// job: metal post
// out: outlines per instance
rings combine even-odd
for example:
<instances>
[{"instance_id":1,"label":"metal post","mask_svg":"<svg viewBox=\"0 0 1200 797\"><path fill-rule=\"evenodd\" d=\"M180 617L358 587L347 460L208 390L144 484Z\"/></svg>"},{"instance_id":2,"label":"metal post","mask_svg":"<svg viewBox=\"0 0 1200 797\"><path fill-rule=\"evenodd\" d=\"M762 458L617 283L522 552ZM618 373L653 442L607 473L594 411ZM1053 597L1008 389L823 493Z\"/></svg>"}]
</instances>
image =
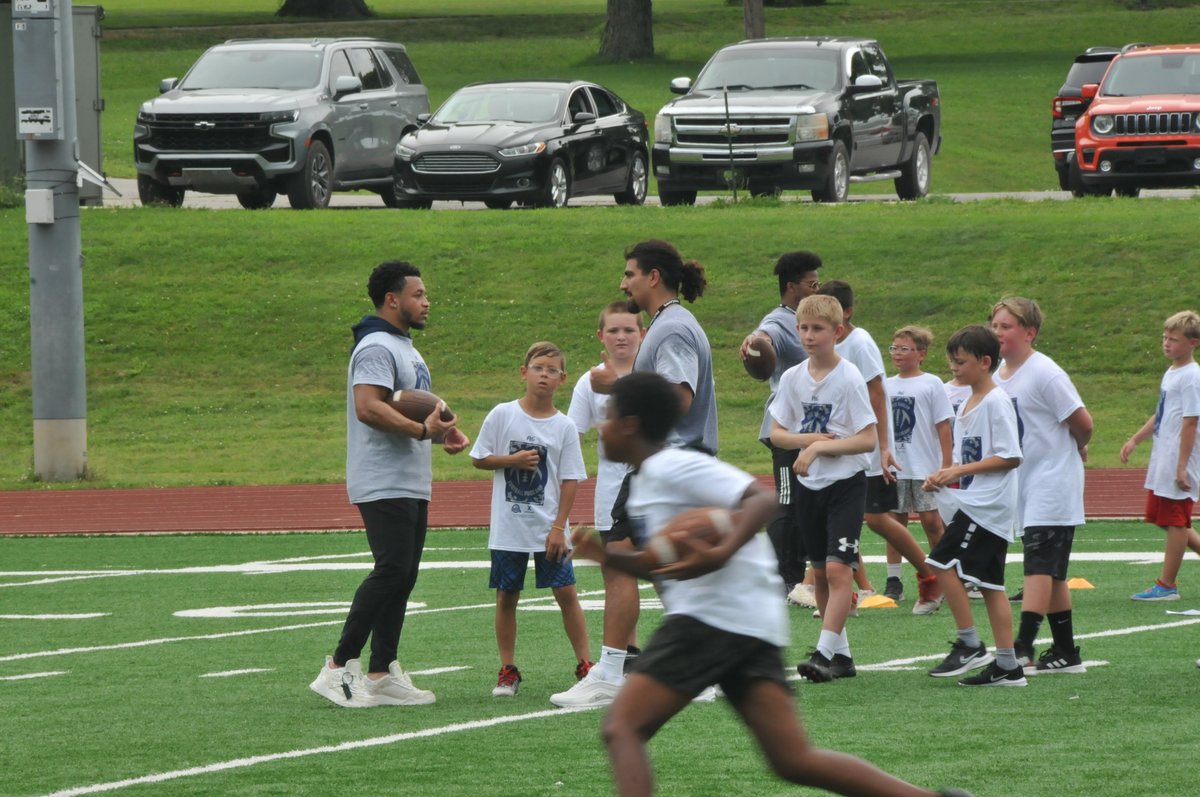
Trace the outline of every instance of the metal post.
<instances>
[{"instance_id":1,"label":"metal post","mask_svg":"<svg viewBox=\"0 0 1200 797\"><path fill-rule=\"evenodd\" d=\"M86 380L84 354L82 265L77 156L72 9L70 0L15 0L13 7L14 60L18 118L17 137L25 142L26 180L26 217L28 226L34 443L34 473L37 478L53 481L75 480L87 476L86 441Z\"/></svg>"}]
</instances>

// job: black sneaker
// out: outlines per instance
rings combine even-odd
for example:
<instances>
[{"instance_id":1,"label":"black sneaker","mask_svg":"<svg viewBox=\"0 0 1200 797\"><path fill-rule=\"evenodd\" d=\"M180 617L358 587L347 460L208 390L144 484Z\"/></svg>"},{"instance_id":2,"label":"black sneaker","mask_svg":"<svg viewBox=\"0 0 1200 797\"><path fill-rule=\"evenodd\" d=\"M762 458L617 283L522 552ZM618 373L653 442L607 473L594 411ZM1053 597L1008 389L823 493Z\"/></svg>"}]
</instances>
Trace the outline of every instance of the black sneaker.
<instances>
[{"instance_id":1,"label":"black sneaker","mask_svg":"<svg viewBox=\"0 0 1200 797\"><path fill-rule=\"evenodd\" d=\"M1054 647L1046 650L1038 660L1034 671L1036 675L1058 673L1086 673L1086 668L1079 654L1079 648L1077 645L1071 652L1065 653Z\"/></svg>"},{"instance_id":2,"label":"black sneaker","mask_svg":"<svg viewBox=\"0 0 1200 797\"><path fill-rule=\"evenodd\" d=\"M1008 597L1009 603L1021 603L1023 600L1023 589Z\"/></svg>"},{"instance_id":3,"label":"black sneaker","mask_svg":"<svg viewBox=\"0 0 1200 797\"><path fill-rule=\"evenodd\" d=\"M628 645L626 655L623 665L623 675L627 675L633 671L637 659L641 652L641 650L638 646Z\"/></svg>"},{"instance_id":4,"label":"black sneaker","mask_svg":"<svg viewBox=\"0 0 1200 797\"><path fill-rule=\"evenodd\" d=\"M892 577L888 576L886 581L885 588L883 593L884 597L890 598L898 603L902 601L904 596L902 580L898 577Z\"/></svg>"},{"instance_id":5,"label":"black sneaker","mask_svg":"<svg viewBox=\"0 0 1200 797\"><path fill-rule=\"evenodd\" d=\"M988 667L978 674L958 680L959 685L968 686L1003 686L1022 687L1027 686L1027 681L1024 675L1023 669L1019 666L1010 670L1003 669L993 661Z\"/></svg>"},{"instance_id":6,"label":"black sneaker","mask_svg":"<svg viewBox=\"0 0 1200 797\"><path fill-rule=\"evenodd\" d=\"M857 676L856 669L853 661L851 657L841 654L835 654L830 661L830 671L833 678L849 678Z\"/></svg>"},{"instance_id":7,"label":"black sneaker","mask_svg":"<svg viewBox=\"0 0 1200 797\"><path fill-rule=\"evenodd\" d=\"M1023 670L1026 675L1030 675L1035 674L1036 665L1034 661L1035 649L1031 646L1017 640L1014 644L1015 654L1018 664Z\"/></svg>"},{"instance_id":8,"label":"black sneaker","mask_svg":"<svg viewBox=\"0 0 1200 797\"><path fill-rule=\"evenodd\" d=\"M988 653L987 648L982 642L976 647L969 646L958 640L951 642L951 650L948 656L928 673L931 677L953 677L986 665L993 661L992 655Z\"/></svg>"},{"instance_id":9,"label":"black sneaker","mask_svg":"<svg viewBox=\"0 0 1200 797\"><path fill-rule=\"evenodd\" d=\"M822 683L831 681L836 677L833 672L832 661L824 656L818 651L813 651L807 661L800 662L797 666L797 672L805 678L814 683Z\"/></svg>"}]
</instances>

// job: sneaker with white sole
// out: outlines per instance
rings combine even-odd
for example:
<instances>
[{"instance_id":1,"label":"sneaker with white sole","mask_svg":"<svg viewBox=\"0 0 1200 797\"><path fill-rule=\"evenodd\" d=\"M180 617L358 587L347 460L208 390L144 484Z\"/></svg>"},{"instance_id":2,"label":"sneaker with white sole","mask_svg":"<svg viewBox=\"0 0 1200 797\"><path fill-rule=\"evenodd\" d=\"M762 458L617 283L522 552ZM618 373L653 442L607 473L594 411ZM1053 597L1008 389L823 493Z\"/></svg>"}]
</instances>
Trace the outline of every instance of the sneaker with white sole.
<instances>
[{"instance_id":1,"label":"sneaker with white sole","mask_svg":"<svg viewBox=\"0 0 1200 797\"><path fill-rule=\"evenodd\" d=\"M900 577L890 576L886 579L884 592L884 596L898 603L902 602L904 598L903 582Z\"/></svg>"},{"instance_id":2,"label":"sneaker with white sole","mask_svg":"<svg viewBox=\"0 0 1200 797\"><path fill-rule=\"evenodd\" d=\"M342 668L335 668L331 666L333 662L332 656L325 656L325 662L316 678L309 686L312 691L333 703L340 706L345 706L346 698L342 688Z\"/></svg>"},{"instance_id":3,"label":"sneaker with white sole","mask_svg":"<svg viewBox=\"0 0 1200 797\"><path fill-rule=\"evenodd\" d=\"M935 575L924 577L918 576L918 600L911 611L915 615L929 615L939 610L944 601L944 596Z\"/></svg>"},{"instance_id":4,"label":"sneaker with white sole","mask_svg":"<svg viewBox=\"0 0 1200 797\"><path fill-rule=\"evenodd\" d=\"M1180 595L1177 587L1170 587L1163 585L1161 581L1157 580L1150 588L1132 595L1131 599L1135 601L1174 601L1180 599Z\"/></svg>"},{"instance_id":5,"label":"sneaker with white sole","mask_svg":"<svg viewBox=\"0 0 1200 797\"><path fill-rule=\"evenodd\" d=\"M1035 649L1031 646L1026 645L1019 640L1014 641L1014 651L1017 662L1027 676L1036 674Z\"/></svg>"},{"instance_id":6,"label":"sneaker with white sole","mask_svg":"<svg viewBox=\"0 0 1200 797\"><path fill-rule=\"evenodd\" d=\"M515 665L507 664L500 669L498 676L497 684L493 689L491 694L495 697L512 697L516 695L522 679L519 669Z\"/></svg>"},{"instance_id":7,"label":"sneaker with white sole","mask_svg":"<svg viewBox=\"0 0 1200 797\"><path fill-rule=\"evenodd\" d=\"M787 596L787 600L796 605L807 608L816 608L815 590L812 585L800 583L795 586Z\"/></svg>"},{"instance_id":8,"label":"sneaker with white sole","mask_svg":"<svg viewBox=\"0 0 1200 797\"><path fill-rule=\"evenodd\" d=\"M713 703L721 693L718 687L714 685L710 685L704 689L692 699L692 703Z\"/></svg>"},{"instance_id":9,"label":"sneaker with white sole","mask_svg":"<svg viewBox=\"0 0 1200 797\"><path fill-rule=\"evenodd\" d=\"M965 686L1014 687L1023 687L1028 685L1023 669L1019 666L1006 671L993 660L981 673L958 680L959 685Z\"/></svg>"},{"instance_id":10,"label":"sneaker with white sole","mask_svg":"<svg viewBox=\"0 0 1200 797\"><path fill-rule=\"evenodd\" d=\"M1044 652L1037 662L1034 674L1038 675L1063 673L1076 674L1086 673L1086 668L1080 656L1078 646L1068 652L1061 651L1056 647L1052 647ZM1027 667L1025 674L1029 674Z\"/></svg>"},{"instance_id":11,"label":"sneaker with white sole","mask_svg":"<svg viewBox=\"0 0 1200 797\"><path fill-rule=\"evenodd\" d=\"M347 661L344 667L331 670L332 676L322 673L318 678L323 687L336 679L337 691L334 697L316 688L317 682L309 686L320 694L340 706L348 708L369 708L377 705L373 696L368 689L366 676L362 671L359 659L352 659Z\"/></svg>"},{"instance_id":12,"label":"sneaker with white sole","mask_svg":"<svg viewBox=\"0 0 1200 797\"><path fill-rule=\"evenodd\" d=\"M951 651L942 662L929 671L929 675L933 677L953 677L989 664L994 660L992 655L987 651L987 647L982 642L976 647L970 646L957 639L951 643Z\"/></svg>"},{"instance_id":13,"label":"sneaker with white sole","mask_svg":"<svg viewBox=\"0 0 1200 797\"><path fill-rule=\"evenodd\" d=\"M563 692L552 694L549 701L554 705L560 707L603 707L611 704L624 684L624 677L619 681L609 681L602 678L599 667L593 667L586 675L569 689Z\"/></svg>"},{"instance_id":14,"label":"sneaker with white sole","mask_svg":"<svg viewBox=\"0 0 1200 797\"><path fill-rule=\"evenodd\" d=\"M434 703L437 699L432 691L420 689L414 686L409 675L402 669L396 660L389 665L389 674L381 679L367 681L367 689L378 705L425 705Z\"/></svg>"}]
</instances>

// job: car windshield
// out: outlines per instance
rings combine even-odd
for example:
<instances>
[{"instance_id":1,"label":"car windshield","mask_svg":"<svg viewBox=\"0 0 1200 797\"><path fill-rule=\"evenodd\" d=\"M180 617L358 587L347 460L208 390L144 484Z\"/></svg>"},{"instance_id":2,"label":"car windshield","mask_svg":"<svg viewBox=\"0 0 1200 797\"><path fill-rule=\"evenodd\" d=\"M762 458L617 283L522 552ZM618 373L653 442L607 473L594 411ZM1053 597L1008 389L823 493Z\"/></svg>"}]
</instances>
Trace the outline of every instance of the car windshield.
<instances>
[{"instance_id":1,"label":"car windshield","mask_svg":"<svg viewBox=\"0 0 1200 797\"><path fill-rule=\"evenodd\" d=\"M545 123L561 117L561 105L564 95L561 90L546 88L487 86L464 89L457 92L448 99L431 118L432 122L445 125L497 122Z\"/></svg>"},{"instance_id":2,"label":"car windshield","mask_svg":"<svg viewBox=\"0 0 1200 797\"><path fill-rule=\"evenodd\" d=\"M1104 81L1100 94L1110 96L1132 96L1156 94L1200 94L1200 53L1166 53L1162 54L1118 58L1113 64Z\"/></svg>"},{"instance_id":3,"label":"car windshield","mask_svg":"<svg viewBox=\"0 0 1200 797\"><path fill-rule=\"evenodd\" d=\"M713 91L726 87L731 91L742 91L791 88L810 88L820 90L831 90L837 86L839 53L834 49L772 49L751 48L719 52L699 76L695 87L696 91Z\"/></svg>"},{"instance_id":4,"label":"car windshield","mask_svg":"<svg viewBox=\"0 0 1200 797\"><path fill-rule=\"evenodd\" d=\"M258 88L288 90L298 90L317 86L321 76L321 52L312 50L258 50L238 48L206 52L187 74L179 87L184 90Z\"/></svg>"}]
</instances>

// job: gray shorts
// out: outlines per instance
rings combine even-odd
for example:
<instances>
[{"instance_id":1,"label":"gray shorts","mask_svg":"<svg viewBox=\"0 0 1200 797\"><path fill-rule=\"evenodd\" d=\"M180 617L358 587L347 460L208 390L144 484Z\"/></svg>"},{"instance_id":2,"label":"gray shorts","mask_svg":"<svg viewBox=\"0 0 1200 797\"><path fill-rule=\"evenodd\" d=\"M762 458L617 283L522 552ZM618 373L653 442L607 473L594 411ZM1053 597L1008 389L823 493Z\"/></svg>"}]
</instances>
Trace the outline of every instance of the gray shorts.
<instances>
[{"instance_id":1,"label":"gray shorts","mask_svg":"<svg viewBox=\"0 0 1200 797\"><path fill-rule=\"evenodd\" d=\"M922 491L923 480L909 479L898 479L896 483L898 503L898 512L904 514L919 513L937 510L938 507L934 493Z\"/></svg>"}]
</instances>

